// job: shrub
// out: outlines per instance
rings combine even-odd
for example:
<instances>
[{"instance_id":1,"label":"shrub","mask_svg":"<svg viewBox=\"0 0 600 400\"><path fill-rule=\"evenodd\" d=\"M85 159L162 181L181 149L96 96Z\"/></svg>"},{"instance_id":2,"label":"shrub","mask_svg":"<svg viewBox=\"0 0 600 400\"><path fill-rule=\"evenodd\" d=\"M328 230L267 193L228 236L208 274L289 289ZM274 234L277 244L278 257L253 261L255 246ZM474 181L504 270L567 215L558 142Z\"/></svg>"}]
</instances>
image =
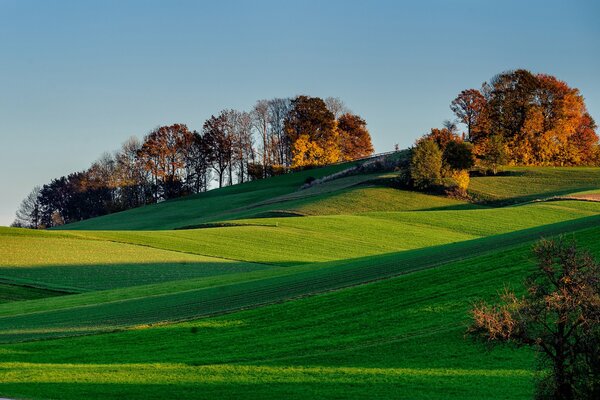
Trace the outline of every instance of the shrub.
<instances>
[{"instance_id":1,"label":"shrub","mask_svg":"<svg viewBox=\"0 0 600 400\"><path fill-rule=\"evenodd\" d=\"M425 189L440 183L441 179L442 157L442 153L437 144L432 139L424 139L417 142L412 151L410 170L411 178L415 187L421 189Z\"/></svg>"}]
</instances>

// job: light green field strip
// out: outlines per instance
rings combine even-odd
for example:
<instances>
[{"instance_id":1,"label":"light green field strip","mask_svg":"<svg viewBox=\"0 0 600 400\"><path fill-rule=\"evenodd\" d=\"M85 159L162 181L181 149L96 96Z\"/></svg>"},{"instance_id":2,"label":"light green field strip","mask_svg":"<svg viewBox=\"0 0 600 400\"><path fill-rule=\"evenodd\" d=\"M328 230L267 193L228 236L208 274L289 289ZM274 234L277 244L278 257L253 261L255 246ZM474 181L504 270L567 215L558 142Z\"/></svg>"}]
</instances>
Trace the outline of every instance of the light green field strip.
<instances>
[{"instance_id":1,"label":"light green field strip","mask_svg":"<svg viewBox=\"0 0 600 400\"><path fill-rule=\"evenodd\" d=\"M364 215L342 215L287 218L266 218L258 220L242 220L241 223L262 223L266 226L238 226L165 232L102 231L80 233L86 237L144 245L165 249L239 260L249 262L267 263L285 266L358 257L412 249L460 241L594 215L600 213L600 204L573 201L567 202L539 203L512 207L460 210L368 213Z\"/></svg>"},{"instance_id":2,"label":"light green field strip","mask_svg":"<svg viewBox=\"0 0 600 400\"><path fill-rule=\"evenodd\" d=\"M6 228L0 238L0 281L31 285L43 288L63 289L73 291L98 290L217 275L253 271L268 268L268 266L227 260L149 247L104 241L69 238L60 233L54 237L50 233L46 235L26 235L17 230L14 235L8 235Z\"/></svg>"},{"instance_id":3,"label":"light green field strip","mask_svg":"<svg viewBox=\"0 0 600 400\"><path fill-rule=\"evenodd\" d=\"M476 177L472 178L469 188L469 192L479 198L492 201L506 201L514 203L529 201L537 199L544 199L549 197L565 195L586 190L592 190L600 188L600 167L512 167L507 169L507 175Z\"/></svg>"},{"instance_id":4,"label":"light green field strip","mask_svg":"<svg viewBox=\"0 0 600 400\"><path fill-rule=\"evenodd\" d=\"M62 309L49 309L35 313L10 315L0 318L0 341L7 342L76 335L107 331L134 325L172 321L216 314L285 300L350 286L439 266L446 263L488 252L507 248L534 240L542 236L551 236L566 232L595 227L600 223L600 215L481 239L390 254L316 264L311 269L307 265L301 272L290 268L290 274L281 275L182 292Z\"/></svg>"}]
</instances>

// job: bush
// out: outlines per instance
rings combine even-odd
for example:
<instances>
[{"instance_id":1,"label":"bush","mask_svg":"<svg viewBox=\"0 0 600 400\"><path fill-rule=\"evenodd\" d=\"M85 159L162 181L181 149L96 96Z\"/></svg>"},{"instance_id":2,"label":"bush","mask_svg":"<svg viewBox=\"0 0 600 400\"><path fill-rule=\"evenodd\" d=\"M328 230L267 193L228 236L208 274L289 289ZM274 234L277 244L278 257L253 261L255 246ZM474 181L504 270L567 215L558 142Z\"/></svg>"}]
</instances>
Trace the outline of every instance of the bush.
<instances>
[{"instance_id":1,"label":"bush","mask_svg":"<svg viewBox=\"0 0 600 400\"><path fill-rule=\"evenodd\" d=\"M413 184L416 188L425 189L439 184L441 180L442 158L442 153L438 145L432 139L424 139L417 142L412 151L410 169L410 173Z\"/></svg>"},{"instance_id":2,"label":"bush","mask_svg":"<svg viewBox=\"0 0 600 400\"><path fill-rule=\"evenodd\" d=\"M466 196L468 187L470 182L470 176L468 170L453 170L451 177L451 186L457 194L462 196Z\"/></svg>"}]
</instances>

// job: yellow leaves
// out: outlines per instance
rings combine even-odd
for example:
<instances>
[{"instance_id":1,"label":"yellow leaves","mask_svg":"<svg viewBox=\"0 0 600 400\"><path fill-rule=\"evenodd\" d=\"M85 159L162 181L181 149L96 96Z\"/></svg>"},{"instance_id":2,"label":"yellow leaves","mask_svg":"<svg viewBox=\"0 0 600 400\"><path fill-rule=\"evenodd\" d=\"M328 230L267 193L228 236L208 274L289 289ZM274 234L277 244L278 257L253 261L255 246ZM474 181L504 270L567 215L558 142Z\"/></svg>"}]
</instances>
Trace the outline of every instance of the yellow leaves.
<instances>
[{"instance_id":1,"label":"yellow leaves","mask_svg":"<svg viewBox=\"0 0 600 400\"><path fill-rule=\"evenodd\" d=\"M326 165L340 161L341 153L335 137L331 138L321 146L316 141L311 141L308 135L300 135L296 141L292 144L292 168L296 168L310 166L315 166Z\"/></svg>"},{"instance_id":2,"label":"yellow leaves","mask_svg":"<svg viewBox=\"0 0 600 400\"><path fill-rule=\"evenodd\" d=\"M470 182L470 178L469 173L467 170L454 170L451 177L453 182L458 189L462 192L466 192Z\"/></svg>"}]
</instances>

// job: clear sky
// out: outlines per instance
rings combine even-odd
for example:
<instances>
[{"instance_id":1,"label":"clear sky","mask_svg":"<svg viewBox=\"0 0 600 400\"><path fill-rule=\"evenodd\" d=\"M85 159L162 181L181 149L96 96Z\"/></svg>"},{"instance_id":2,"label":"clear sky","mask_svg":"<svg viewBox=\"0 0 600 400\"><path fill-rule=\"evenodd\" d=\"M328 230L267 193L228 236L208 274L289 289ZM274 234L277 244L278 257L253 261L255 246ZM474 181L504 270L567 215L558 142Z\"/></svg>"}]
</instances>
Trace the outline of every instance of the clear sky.
<instances>
[{"instance_id":1,"label":"clear sky","mask_svg":"<svg viewBox=\"0 0 600 400\"><path fill-rule=\"evenodd\" d=\"M158 125L180 122L199 130L206 118L224 108L249 109L256 99L300 95L341 97L353 111L367 120L377 152L391 150L396 142L403 147L452 116L448 104L460 90L477 86L503 70L521 68L553 74L582 91L592 116L600 121L600 1L487 1L483 0L411 1L226 1L81 1L50 1L0 0L0 225L9 225L22 198L36 185L47 183L53 178L87 168L102 152L116 150L131 134L140 137Z\"/></svg>"}]
</instances>

